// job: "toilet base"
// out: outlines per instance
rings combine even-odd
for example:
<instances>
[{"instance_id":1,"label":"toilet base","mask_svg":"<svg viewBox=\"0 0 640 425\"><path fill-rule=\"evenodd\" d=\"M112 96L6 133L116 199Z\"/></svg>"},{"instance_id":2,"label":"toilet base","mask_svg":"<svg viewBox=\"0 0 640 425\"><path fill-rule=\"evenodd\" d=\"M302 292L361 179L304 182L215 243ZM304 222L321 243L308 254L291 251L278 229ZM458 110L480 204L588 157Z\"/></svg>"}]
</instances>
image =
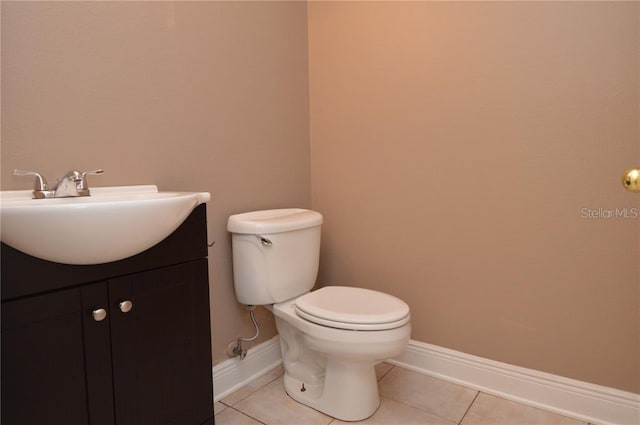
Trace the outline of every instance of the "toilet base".
<instances>
[{"instance_id":1,"label":"toilet base","mask_svg":"<svg viewBox=\"0 0 640 425\"><path fill-rule=\"evenodd\" d=\"M320 383L306 383L292 376L285 371L284 382L286 392L295 400L335 418L345 421L360 421L373 415L379 406L380 402L374 364L369 365L333 359L327 359L324 382Z\"/></svg>"},{"instance_id":2,"label":"toilet base","mask_svg":"<svg viewBox=\"0 0 640 425\"><path fill-rule=\"evenodd\" d=\"M284 369L285 369L284 382L287 393L295 400L335 418L345 421L357 421L365 419L374 414L380 403L377 380L375 370L375 364L398 355L404 350L409 340L411 327L409 323L398 328L376 331L353 331L318 325L300 318L296 313L293 300L273 305L276 324L280 337Z\"/></svg>"}]
</instances>

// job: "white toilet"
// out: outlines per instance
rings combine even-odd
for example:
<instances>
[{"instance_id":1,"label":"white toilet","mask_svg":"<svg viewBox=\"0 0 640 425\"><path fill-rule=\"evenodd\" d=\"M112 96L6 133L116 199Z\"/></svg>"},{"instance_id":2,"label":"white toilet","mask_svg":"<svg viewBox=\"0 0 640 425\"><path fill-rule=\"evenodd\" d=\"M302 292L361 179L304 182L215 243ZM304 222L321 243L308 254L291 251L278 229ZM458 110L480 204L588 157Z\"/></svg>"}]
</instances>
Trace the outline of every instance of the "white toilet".
<instances>
[{"instance_id":1,"label":"white toilet","mask_svg":"<svg viewBox=\"0 0 640 425\"><path fill-rule=\"evenodd\" d=\"M238 302L249 305L264 305L273 311L280 337L285 373L284 377L285 389L293 399L336 418L347 421L358 421L371 416L380 404L374 364L400 354L406 347L410 336L410 317L408 304L397 298L377 291L351 287L329 286L310 292L315 283L318 271L322 217L318 212L301 209L280 209L244 213L229 217L227 229L232 235L234 282Z\"/></svg>"}]
</instances>

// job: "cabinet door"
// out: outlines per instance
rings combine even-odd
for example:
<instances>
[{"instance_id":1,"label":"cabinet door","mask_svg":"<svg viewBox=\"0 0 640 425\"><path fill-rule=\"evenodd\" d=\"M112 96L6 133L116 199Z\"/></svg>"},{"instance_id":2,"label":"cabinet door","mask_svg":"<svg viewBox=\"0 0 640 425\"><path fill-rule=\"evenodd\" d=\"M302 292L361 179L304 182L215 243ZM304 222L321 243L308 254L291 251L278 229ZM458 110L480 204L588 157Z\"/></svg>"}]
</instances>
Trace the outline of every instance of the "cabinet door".
<instances>
[{"instance_id":1,"label":"cabinet door","mask_svg":"<svg viewBox=\"0 0 640 425\"><path fill-rule=\"evenodd\" d=\"M212 416L212 381L207 261L202 260L109 280L111 312L113 369L116 421L117 425L194 425L203 423Z\"/></svg>"},{"instance_id":2,"label":"cabinet door","mask_svg":"<svg viewBox=\"0 0 640 425\"><path fill-rule=\"evenodd\" d=\"M6 425L52 423L106 425L113 424L110 371L105 374L98 370L89 370L94 366L110 368L109 337L109 321L95 322L90 312L101 303L106 307L108 302L106 282L81 289L71 289L9 302L2 303L2 333L1 337L2 349L1 367L2 371L1 401L2 405L1 422ZM85 345L84 335L92 331L90 346ZM99 396L103 391L109 395L108 400L102 400ZM90 401L91 394L98 397ZM101 349L106 345L106 352Z\"/></svg>"}]
</instances>

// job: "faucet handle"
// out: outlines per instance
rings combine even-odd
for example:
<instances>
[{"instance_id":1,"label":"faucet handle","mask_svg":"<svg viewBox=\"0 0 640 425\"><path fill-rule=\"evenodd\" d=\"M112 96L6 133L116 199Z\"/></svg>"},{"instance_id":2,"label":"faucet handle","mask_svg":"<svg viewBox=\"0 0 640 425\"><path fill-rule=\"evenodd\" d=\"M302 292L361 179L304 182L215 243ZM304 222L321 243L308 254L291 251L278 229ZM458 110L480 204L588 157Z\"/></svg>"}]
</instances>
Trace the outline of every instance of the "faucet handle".
<instances>
[{"instance_id":1,"label":"faucet handle","mask_svg":"<svg viewBox=\"0 0 640 425\"><path fill-rule=\"evenodd\" d=\"M104 173L103 169L99 169L91 171L86 171L81 173L81 180L78 184L78 190L86 190L88 191L87 177L85 176L90 175L95 175L102 174Z\"/></svg>"},{"instance_id":2,"label":"faucet handle","mask_svg":"<svg viewBox=\"0 0 640 425\"><path fill-rule=\"evenodd\" d=\"M36 176L34 183L33 196L35 199L39 199L51 197L53 193L49 188L46 178L39 173L34 171L29 171L14 169L12 172L13 175L20 176Z\"/></svg>"},{"instance_id":3,"label":"faucet handle","mask_svg":"<svg viewBox=\"0 0 640 425\"><path fill-rule=\"evenodd\" d=\"M46 178L39 173L34 171L29 171L14 169L12 172L13 175L20 176L35 176L36 178L34 184L34 190L48 190L48 184Z\"/></svg>"},{"instance_id":4,"label":"faucet handle","mask_svg":"<svg viewBox=\"0 0 640 425\"><path fill-rule=\"evenodd\" d=\"M82 172L82 175L83 179L86 179L86 175L91 175L102 174L104 173L103 169L96 169L98 170L88 171Z\"/></svg>"}]
</instances>

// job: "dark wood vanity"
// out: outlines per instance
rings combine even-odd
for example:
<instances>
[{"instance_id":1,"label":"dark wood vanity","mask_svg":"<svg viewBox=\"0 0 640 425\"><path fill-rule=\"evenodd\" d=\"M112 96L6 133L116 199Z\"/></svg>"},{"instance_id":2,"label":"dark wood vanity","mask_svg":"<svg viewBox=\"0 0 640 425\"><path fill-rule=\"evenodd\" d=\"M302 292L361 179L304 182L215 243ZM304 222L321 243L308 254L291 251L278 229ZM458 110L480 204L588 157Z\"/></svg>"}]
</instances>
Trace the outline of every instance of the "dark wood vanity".
<instances>
[{"instance_id":1,"label":"dark wood vanity","mask_svg":"<svg viewBox=\"0 0 640 425\"><path fill-rule=\"evenodd\" d=\"M108 425L190 425L213 424L213 398L207 254L206 209L204 204L197 207L179 228L157 245L135 256L111 263L85 266L59 264L35 258L2 244L1 250L1 424L6 425L31 424Z\"/></svg>"}]
</instances>

